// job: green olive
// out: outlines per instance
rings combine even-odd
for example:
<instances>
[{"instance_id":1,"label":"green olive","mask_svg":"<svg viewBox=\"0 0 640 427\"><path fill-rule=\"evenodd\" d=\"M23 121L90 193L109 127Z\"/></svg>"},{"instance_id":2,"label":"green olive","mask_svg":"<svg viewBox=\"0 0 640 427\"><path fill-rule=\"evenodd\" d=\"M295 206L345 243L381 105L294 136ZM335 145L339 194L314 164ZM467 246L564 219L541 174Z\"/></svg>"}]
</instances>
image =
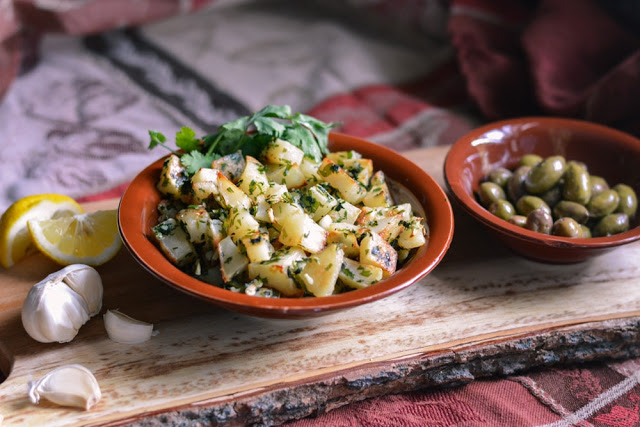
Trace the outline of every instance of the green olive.
<instances>
[{"instance_id":1,"label":"green olive","mask_svg":"<svg viewBox=\"0 0 640 427\"><path fill-rule=\"evenodd\" d=\"M604 216L597 224L593 230L593 235L596 237L608 236L624 232L628 230L630 225L628 215L623 213L614 213Z\"/></svg>"},{"instance_id":2,"label":"green olive","mask_svg":"<svg viewBox=\"0 0 640 427\"><path fill-rule=\"evenodd\" d=\"M577 163L570 162L567 166L564 174L563 199L566 200L576 202L584 205L588 203L591 197L591 187L590 178L587 170Z\"/></svg>"},{"instance_id":3,"label":"green olive","mask_svg":"<svg viewBox=\"0 0 640 427\"><path fill-rule=\"evenodd\" d=\"M618 193L620 199L619 204L615 212L623 213L627 214L630 218L634 218L637 210L638 202L636 194L634 190L629 186L625 184L616 184L612 189Z\"/></svg>"},{"instance_id":4,"label":"green olive","mask_svg":"<svg viewBox=\"0 0 640 427\"><path fill-rule=\"evenodd\" d=\"M568 217L572 218L581 224L585 224L589 218L589 211L585 206L575 202L570 201L562 200L555 205L553 209L553 215L558 219L564 217Z\"/></svg>"},{"instance_id":5,"label":"green olive","mask_svg":"<svg viewBox=\"0 0 640 427\"><path fill-rule=\"evenodd\" d=\"M530 212L534 210L541 209L551 214L551 210L547 204L540 198L536 196L529 195L525 195L519 199L516 204L516 209L517 213L524 216L528 216Z\"/></svg>"},{"instance_id":6,"label":"green olive","mask_svg":"<svg viewBox=\"0 0 640 427\"><path fill-rule=\"evenodd\" d=\"M508 219L508 222L517 226L521 227L525 227L527 219L527 217L520 215L513 215L512 217Z\"/></svg>"},{"instance_id":7,"label":"green olive","mask_svg":"<svg viewBox=\"0 0 640 427\"><path fill-rule=\"evenodd\" d=\"M527 166L531 167L535 166L543 161L543 157L540 156L535 154L525 154L520 158L519 162L519 166Z\"/></svg>"},{"instance_id":8,"label":"green olive","mask_svg":"<svg viewBox=\"0 0 640 427\"><path fill-rule=\"evenodd\" d=\"M572 218L568 217L564 217L559 219L554 222L552 230L552 234L558 236L574 238L581 237L583 236L583 231L581 225L577 221Z\"/></svg>"},{"instance_id":9,"label":"green olive","mask_svg":"<svg viewBox=\"0 0 640 427\"><path fill-rule=\"evenodd\" d=\"M501 199L492 203L489 208L489 211L498 217L504 220L507 220L516 214L516 211L514 207L508 200Z\"/></svg>"},{"instance_id":10,"label":"green olive","mask_svg":"<svg viewBox=\"0 0 640 427\"><path fill-rule=\"evenodd\" d=\"M591 229L585 225L581 223L581 227L582 235L579 237L584 238L591 238L592 236Z\"/></svg>"},{"instance_id":11,"label":"green olive","mask_svg":"<svg viewBox=\"0 0 640 427\"><path fill-rule=\"evenodd\" d=\"M527 229L545 234L550 234L553 226L553 219L550 213L543 209L535 209L530 212L527 216L525 227Z\"/></svg>"},{"instance_id":12,"label":"green olive","mask_svg":"<svg viewBox=\"0 0 640 427\"><path fill-rule=\"evenodd\" d=\"M521 166L516 169L513 173L507 184L507 193L510 200L515 203L517 200L525 194L524 181L531 168L530 166Z\"/></svg>"},{"instance_id":13,"label":"green olive","mask_svg":"<svg viewBox=\"0 0 640 427\"><path fill-rule=\"evenodd\" d=\"M590 175L591 187L591 196L593 197L602 192L610 189L610 188L606 180L602 177L594 175Z\"/></svg>"},{"instance_id":14,"label":"green olive","mask_svg":"<svg viewBox=\"0 0 640 427\"><path fill-rule=\"evenodd\" d=\"M617 192L610 189L611 190L606 190L592 197L587 206L591 217L598 218L603 217L615 211L618 206L620 198Z\"/></svg>"},{"instance_id":15,"label":"green olive","mask_svg":"<svg viewBox=\"0 0 640 427\"><path fill-rule=\"evenodd\" d=\"M488 207L494 202L502 199L506 199L505 193L502 187L492 182L484 182L480 184L478 192L478 196L482 205Z\"/></svg>"},{"instance_id":16,"label":"green olive","mask_svg":"<svg viewBox=\"0 0 640 427\"><path fill-rule=\"evenodd\" d=\"M548 206L552 207L562 200L562 187L559 185L557 185L539 195L539 197L546 202Z\"/></svg>"},{"instance_id":17,"label":"green olive","mask_svg":"<svg viewBox=\"0 0 640 427\"><path fill-rule=\"evenodd\" d=\"M509 179L512 175L512 173L509 169L502 167L498 167L491 170L487 175L487 181L495 183L504 188L506 186Z\"/></svg>"},{"instance_id":18,"label":"green olive","mask_svg":"<svg viewBox=\"0 0 640 427\"><path fill-rule=\"evenodd\" d=\"M565 170L566 163L564 157L560 156L549 156L540 163L533 167L525 180L524 185L527 192L535 194L540 194L548 190L558 183Z\"/></svg>"},{"instance_id":19,"label":"green olive","mask_svg":"<svg viewBox=\"0 0 640 427\"><path fill-rule=\"evenodd\" d=\"M587 164L581 161L574 160L570 160L568 161L567 162L567 166L571 165L572 164L576 165L582 168L586 171L588 172L588 168Z\"/></svg>"}]
</instances>

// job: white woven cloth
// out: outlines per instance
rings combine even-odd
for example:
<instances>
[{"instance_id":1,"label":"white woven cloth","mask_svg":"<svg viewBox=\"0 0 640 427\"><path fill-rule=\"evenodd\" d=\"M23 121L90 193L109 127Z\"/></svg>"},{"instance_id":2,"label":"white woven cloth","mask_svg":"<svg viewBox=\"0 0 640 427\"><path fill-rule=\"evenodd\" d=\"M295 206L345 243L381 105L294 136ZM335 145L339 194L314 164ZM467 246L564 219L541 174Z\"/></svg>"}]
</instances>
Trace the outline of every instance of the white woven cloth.
<instances>
[{"instance_id":1,"label":"white woven cloth","mask_svg":"<svg viewBox=\"0 0 640 427\"><path fill-rule=\"evenodd\" d=\"M378 27L367 27L334 13L288 1L272 3L248 3L205 10L193 15L180 16L141 28L137 34L147 42L157 46L183 66L190 69L199 79L186 78L180 67L166 65L165 57L143 49L118 30L101 38L110 43L108 59L78 38L63 36L44 37L38 66L17 79L0 105L0 213L15 199L31 194L53 192L78 197L104 191L129 181L146 165L166 152L161 148L147 150L149 129L161 131L171 137L180 126L189 125L200 134L211 130L221 123L269 104L290 104L295 111L305 111L331 95L378 82L402 82L424 74L452 53L448 45L425 38L396 37L397 32L381 33Z\"/></svg>"}]
</instances>

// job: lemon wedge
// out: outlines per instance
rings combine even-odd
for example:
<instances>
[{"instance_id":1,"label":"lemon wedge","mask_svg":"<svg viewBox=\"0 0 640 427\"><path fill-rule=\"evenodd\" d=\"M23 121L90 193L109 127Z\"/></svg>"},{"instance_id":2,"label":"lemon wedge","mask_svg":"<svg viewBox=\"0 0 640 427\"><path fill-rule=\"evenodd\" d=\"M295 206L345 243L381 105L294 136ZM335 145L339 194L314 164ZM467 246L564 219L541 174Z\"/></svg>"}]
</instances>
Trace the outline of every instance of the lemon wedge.
<instances>
[{"instance_id":1,"label":"lemon wedge","mask_svg":"<svg viewBox=\"0 0 640 427\"><path fill-rule=\"evenodd\" d=\"M122 246L122 242L118 232L117 219L117 210L103 210L94 212L43 220L29 220L27 224L33 241L40 251L61 265L82 264L97 266L105 263L114 257Z\"/></svg>"},{"instance_id":2,"label":"lemon wedge","mask_svg":"<svg viewBox=\"0 0 640 427\"><path fill-rule=\"evenodd\" d=\"M44 219L57 218L82 213L83 209L76 201L69 197L58 194L39 194L22 198L13 203L4 213L0 219L0 265L8 269L27 255L33 246L27 224L30 219Z\"/></svg>"}]
</instances>

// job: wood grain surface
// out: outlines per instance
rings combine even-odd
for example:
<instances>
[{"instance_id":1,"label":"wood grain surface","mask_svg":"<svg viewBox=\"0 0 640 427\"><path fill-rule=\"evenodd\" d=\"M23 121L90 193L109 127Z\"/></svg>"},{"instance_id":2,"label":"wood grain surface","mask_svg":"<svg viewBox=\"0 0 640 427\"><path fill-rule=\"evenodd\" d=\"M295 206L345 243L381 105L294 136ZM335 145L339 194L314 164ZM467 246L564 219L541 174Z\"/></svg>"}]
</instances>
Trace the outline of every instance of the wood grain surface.
<instances>
[{"instance_id":1,"label":"wood grain surface","mask_svg":"<svg viewBox=\"0 0 640 427\"><path fill-rule=\"evenodd\" d=\"M537 366L604 358L619 358L640 355L640 241L620 248L584 263L560 266L532 262L513 254L456 209L456 230L452 246L441 265L417 284L384 300L341 312L307 320L260 319L229 312L180 293L158 282L123 249L115 259L99 268L105 287L103 310L117 308L135 318L153 323L159 334L141 345L123 345L108 340L100 314L90 320L70 344L39 344L26 335L20 321L20 309L29 288L58 267L37 253L11 269L0 271L0 370L8 377L0 386L0 416L4 416L4 425L108 425L131 424L157 425L201 422L205 424L274 424L328 410L365 398L431 386L467 382L482 376L508 374ZM55 367L78 362L93 371L102 388L102 399L90 412L46 404L32 405L27 398L27 383ZM441 169L447 147L405 153L442 183ZM86 209L116 208L117 200L89 204Z\"/></svg>"}]
</instances>

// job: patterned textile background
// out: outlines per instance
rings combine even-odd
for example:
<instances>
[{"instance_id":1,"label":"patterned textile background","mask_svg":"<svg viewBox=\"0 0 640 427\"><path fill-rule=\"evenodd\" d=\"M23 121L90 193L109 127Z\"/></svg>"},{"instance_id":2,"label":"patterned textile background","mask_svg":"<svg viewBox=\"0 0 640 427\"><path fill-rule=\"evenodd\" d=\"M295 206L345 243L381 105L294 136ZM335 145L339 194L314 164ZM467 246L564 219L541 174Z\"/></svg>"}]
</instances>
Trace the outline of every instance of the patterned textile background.
<instances>
[{"instance_id":1,"label":"patterned textile background","mask_svg":"<svg viewBox=\"0 0 640 427\"><path fill-rule=\"evenodd\" d=\"M365 0L300 2L293 0L234 1L188 0L0 0L0 213L15 199L34 193L55 192L86 200L120 195L128 183L145 165L165 154L162 148L147 150L149 128L172 136L179 127L187 124L201 134L215 130L219 124L258 109L267 104L290 104L293 109L341 124L340 131L365 137L398 150L453 143L458 137L486 120L526 114L564 115L600 122L640 135L640 7L636 1L548 0ZM479 425L640 426L640 361L631 360L542 370L505 378L478 381L455 389L423 391L374 399L344 407L319 417L291 423L298 426L423 425Z\"/></svg>"},{"instance_id":2,"label":"patterned textile background","mask_svg":"<svg viewBox=\"0 0 640 427\"><path fill-rule=\"evenodd\" d=\"M196 14L182 15L131 30L119 29L82 38L65 35L45 35L41 41L37 66L17 77L0 105L0 135L5 142L0 148L0 161L3 165L0 210L18 197L45 191L57 192L79 197L109 190L128 181L146 164L164 154L161 148L147 151L149 128L171 135L182 125L191 125L201 134L214 131L219 124L271 104L289 104L296 111L309 112L324 120L343 123L341 131L363 136L398 149L450 143L472 127L473 120L463 114L466 101L463 82L456 70L451 45L425 36L410 42L393 33L383 34L378 26L350 25L347 18L330 11L286 0L214 7Z\"/></svg>"}]
</instances>

